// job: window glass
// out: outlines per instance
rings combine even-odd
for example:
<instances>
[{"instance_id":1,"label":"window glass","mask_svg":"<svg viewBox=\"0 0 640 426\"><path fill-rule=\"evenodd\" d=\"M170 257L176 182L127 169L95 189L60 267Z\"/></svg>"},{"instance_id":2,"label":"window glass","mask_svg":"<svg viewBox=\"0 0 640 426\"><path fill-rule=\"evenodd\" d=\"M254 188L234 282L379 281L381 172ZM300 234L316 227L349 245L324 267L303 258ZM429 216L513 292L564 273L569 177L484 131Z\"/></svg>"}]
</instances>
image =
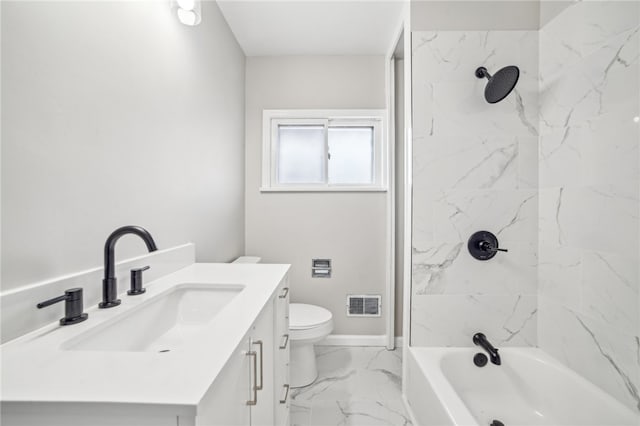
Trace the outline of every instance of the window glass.
<instances>
[{"instance_id":1,"label":"window glass","mask_svg":"<svg viewBox=\"0 0 640 426\"><path fill-rule=\"evenodd\" d=\"M279 183L324 183L325 130L324 126L279 125L278 130L278 138L279 148L277 154L277 179Z\"/></svg>"},{"instance_id":2,"label":"window glass","mask_svg":"<svg viewBox=\"0 0 640 426\"><path fill-rule=\"evenodd\" d=\"M374 131L373 127L330 127L328 130L328 147L329 151L328 174L328 181L332 184L369 184L373 183L373 171Z\"/></svg>"}]
</instances>

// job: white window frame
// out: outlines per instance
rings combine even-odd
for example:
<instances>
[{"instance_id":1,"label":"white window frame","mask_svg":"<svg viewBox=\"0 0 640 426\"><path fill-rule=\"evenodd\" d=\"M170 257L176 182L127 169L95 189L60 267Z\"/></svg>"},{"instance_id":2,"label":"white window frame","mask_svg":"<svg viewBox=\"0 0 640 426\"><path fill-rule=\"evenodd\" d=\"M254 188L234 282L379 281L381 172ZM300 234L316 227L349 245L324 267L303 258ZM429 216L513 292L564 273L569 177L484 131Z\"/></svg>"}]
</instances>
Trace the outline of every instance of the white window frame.
<instances>
[{"instance_id":1,"label":"white window frame","mask_svg":"<svg viewBox=\"0 0 640 426\"><path fill-rule=\"evenodd\" d=\"M388 188L388 145L386 131L386 110L372 109L370 110L263 110L263 122L262 173L261 192L331 192L338 191L361 192L386 192ZM298 184L291 183L281 184L277 182L277 146L278 126L287 124L298 125L321 125L325 127L325 138L328 134L328 127L373 127L374 131L373 162L373 182L365 184L328 184L328 153L325 152L324 173L324 183L312 184L308 183ZM325 151L328 149L328 141L325 139Z\"/></svg>"}]
</instances>

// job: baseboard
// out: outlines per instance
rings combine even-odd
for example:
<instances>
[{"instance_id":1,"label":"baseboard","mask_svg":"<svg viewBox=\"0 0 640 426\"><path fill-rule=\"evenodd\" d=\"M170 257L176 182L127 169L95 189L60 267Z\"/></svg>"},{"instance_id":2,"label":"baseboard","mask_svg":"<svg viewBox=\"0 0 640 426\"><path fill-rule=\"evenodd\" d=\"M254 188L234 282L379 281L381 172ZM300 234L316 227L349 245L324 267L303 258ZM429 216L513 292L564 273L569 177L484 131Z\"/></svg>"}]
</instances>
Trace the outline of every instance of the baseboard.
<instances>
[{"instance_id":1,"label":"baseboard","mask_svg":"<svg viewBox=\"0 0 640 426\"><path fill-rule=\"evenodd\" d=\"M387 335L341 335L333 334L317 344L325 346L376 346L378 347L387 345ZM398 337L395 337L395 347L402 347L402 336Z\"/></svg>"}]
</instances>

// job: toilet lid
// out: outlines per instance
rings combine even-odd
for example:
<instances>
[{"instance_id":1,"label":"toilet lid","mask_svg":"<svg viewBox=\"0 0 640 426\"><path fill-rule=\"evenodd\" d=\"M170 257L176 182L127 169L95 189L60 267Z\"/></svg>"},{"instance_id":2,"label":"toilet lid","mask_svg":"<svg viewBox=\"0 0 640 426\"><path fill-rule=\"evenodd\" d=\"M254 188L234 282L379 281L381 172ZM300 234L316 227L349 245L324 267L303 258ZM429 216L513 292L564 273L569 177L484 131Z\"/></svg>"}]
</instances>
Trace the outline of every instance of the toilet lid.
<instances>
[{"instance_id":1,"label":"toilet lid","mask_svg":"<svg viewBox=\"0 0 640 426\"><path fill-rule=\"evenodd\" d=\"M332 316L331 312L324 308L318 306L306 304L292 303L290 305L289 325L290 329L306 329L318 326L332 319Z\"/></svg>"}]
</instances>

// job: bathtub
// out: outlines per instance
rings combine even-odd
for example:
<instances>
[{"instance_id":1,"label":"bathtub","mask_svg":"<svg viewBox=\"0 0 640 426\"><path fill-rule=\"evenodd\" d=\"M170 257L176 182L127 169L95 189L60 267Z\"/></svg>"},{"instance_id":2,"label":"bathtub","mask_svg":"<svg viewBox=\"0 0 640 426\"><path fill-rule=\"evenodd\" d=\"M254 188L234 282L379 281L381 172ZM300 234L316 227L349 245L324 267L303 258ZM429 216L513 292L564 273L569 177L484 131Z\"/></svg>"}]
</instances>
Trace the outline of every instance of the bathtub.
<instances>
[{"instance_id":1,"label":"bathtub","mask_svg":"<svg viewBox=\"0 0 640 426\"><path fill-rule=\"evenodd\" d=\"M499 350L503 365L497 366L490 363L480 369L473 364L473 355L482 351L477 348L433 348L413 347L408 350L406 399L415 421L421 426L439 425L489 425L496 419L506 426L521 425L570 425L574 426L601 425L640 425L640 414L631 410L600 389L537 348L505 348Z\"/></svg>"}]
</instances>

